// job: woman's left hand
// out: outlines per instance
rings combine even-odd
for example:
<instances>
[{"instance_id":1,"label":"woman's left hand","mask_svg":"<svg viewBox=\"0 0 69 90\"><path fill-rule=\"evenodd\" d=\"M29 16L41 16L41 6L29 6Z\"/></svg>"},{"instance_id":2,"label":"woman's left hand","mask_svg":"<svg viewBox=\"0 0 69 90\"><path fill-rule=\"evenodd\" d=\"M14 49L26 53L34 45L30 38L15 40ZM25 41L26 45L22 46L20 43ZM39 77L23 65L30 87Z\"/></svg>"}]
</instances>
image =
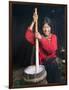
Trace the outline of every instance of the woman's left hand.
<instances>
[{"instance_id":1,"label":"woman's left hand","mask_svg":"<svg viewBox=\"0 0 69 90\"><path fill-rule=\"evenodd\" d=\"M42 38L41 34L38 32L35 33L35 38L40 39Z\"/></svg>"}]
</instances>

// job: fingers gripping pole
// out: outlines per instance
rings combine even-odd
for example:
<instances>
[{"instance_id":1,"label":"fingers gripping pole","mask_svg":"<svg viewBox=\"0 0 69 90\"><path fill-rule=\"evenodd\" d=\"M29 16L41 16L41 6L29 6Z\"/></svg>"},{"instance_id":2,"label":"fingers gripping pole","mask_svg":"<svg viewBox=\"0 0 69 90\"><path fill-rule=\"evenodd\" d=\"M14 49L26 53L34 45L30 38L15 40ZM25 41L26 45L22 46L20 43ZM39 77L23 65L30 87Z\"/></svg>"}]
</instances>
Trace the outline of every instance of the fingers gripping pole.
<instances>
[{"instance_id":1,"label":"fingers gripping pole","mask_svg":"<svg viewBox=\"0 0 69 90\"><path fill-rule=\"evenodd\" d=\"M36 72L40 71L39 70L39 43L37 38L35 41L36 45L35 43L36 51ZM38 20L36 20L35 25L35 32L38 32ZM35 15L37 15L37 8L35 8Z\"/></svg>"}]
</instances>

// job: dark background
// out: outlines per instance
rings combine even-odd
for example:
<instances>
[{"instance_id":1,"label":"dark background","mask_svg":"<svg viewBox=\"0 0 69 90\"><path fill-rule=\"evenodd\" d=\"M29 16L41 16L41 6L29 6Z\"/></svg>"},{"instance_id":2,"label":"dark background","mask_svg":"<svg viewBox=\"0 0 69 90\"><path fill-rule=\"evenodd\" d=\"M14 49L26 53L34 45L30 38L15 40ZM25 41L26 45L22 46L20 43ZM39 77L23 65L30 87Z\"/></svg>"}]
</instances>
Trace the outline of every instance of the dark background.
<instances>
[{"instance_id":1,"label":"dark background","mask_svg":"<svg viewBox=\"0 0 69 90\"><path fill-rule=\"evenodd\" d=\"M28 3L23 2L21 3L14 3L12 6L12 22L13 38L13 59L14 67L18 68L23 67L30 65L31 61L32 46L26 41L25 36L26 28L30 25L32 21L32 17L35 7L39 8L38 9L39 21L38 20L39 24L39 32L41 32L41 25L43 17L47 16L51 18L53 22L55 30L55 32L58 38L58 42L59 50L63 47L65 50L66 48L66 5L57 5L47 4ZM59 56L60 58L60 55Z\"/></svg>"}]
</instances>

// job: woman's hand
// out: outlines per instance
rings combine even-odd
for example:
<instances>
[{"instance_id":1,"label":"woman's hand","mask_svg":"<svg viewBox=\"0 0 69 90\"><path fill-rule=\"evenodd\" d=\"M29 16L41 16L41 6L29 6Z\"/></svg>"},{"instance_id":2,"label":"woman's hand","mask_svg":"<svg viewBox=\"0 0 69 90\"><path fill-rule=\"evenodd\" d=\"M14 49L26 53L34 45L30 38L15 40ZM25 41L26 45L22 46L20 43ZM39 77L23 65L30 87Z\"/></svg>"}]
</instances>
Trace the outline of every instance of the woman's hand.
<instances>
[{"instance_id":1,"label":"woman's hand","mask_svg":"<svg viewBox=\"0 0 69 90\"><path fill-rule=\"evenodd\" d=\"M38 19L38 14L37 16L34 12L33 16L33 20L35 23Z\"/></svg>"},{"instance_id":2,"label":"woman's hand","mask_svg":"<svg viewBox=\"0 0 69 90\"><path fill-rule=\"evenodd\" d=\"M32 31L33 28L35 23L38 19L38 14L37 16L34 12L33 16L33 20L30 26L29 27L30 30Z\"/></svg>"},{"instance_id":3,"label":"woman's hand","mask_svg":"<svg viewBox=\"0 0 69 90\"><path fill-rule=\"evenodd\" d=\"M35 33L35 38L40 39L42 38L41 34L38 32Z\"/></svg>"}]
</instances>

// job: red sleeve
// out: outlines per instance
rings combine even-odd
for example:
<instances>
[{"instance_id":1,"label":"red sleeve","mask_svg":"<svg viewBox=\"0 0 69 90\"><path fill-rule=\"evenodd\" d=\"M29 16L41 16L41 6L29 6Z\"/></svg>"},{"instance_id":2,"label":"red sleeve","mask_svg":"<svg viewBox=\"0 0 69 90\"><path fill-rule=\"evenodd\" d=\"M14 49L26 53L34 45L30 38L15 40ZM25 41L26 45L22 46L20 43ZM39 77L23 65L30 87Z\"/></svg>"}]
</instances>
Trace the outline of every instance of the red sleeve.
<instances>
[{"instance_id":1,"label":"red sleeve","mask_svg":"<svg viewBox=\"0 0 69 90\"><path fill-rule=\"evenodd\" d=\"M41 44L43 49L47 51L49 53L51 53L57 50L57 39L56 35L52 35L52 37L50 41L51 42L47 41L49 40L44 37L43 36L41 40L39 40Z\"/></svg>"},{"instance_id":2,"label":"red sleeve","mask_svg":"<svg viewBox=\"0 0 69 90\"><path fill-rule=\"evenodd\" d=\"M32 44L33 46L34 44L34 35L32 31L28 28L25 34L25 36L26 40Z\"/></svg>"}]
</instances>

